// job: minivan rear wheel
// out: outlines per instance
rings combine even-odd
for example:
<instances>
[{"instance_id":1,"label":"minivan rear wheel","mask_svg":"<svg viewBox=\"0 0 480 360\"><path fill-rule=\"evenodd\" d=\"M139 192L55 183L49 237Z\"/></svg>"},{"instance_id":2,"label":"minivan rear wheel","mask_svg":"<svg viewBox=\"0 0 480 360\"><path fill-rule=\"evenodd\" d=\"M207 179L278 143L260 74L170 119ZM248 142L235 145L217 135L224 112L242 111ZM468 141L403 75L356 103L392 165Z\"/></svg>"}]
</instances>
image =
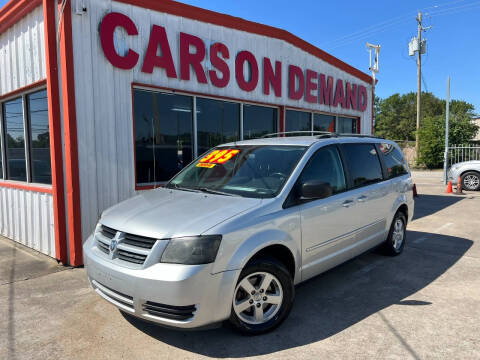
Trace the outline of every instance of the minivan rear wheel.
<instances>
[{"instance_id":1,"label":"minivan rear wheel","mask_svg":"<svg viewBox=\"0 0 480 360\"><path fill-rule=\"evenodd\" d=\"M268 332L274 329L282 323L288 315L292 307L294 299L294 289L293 280L290 274L284 265L275 259L266 259L261 259L255 260L244 268L240 276L234 292L230 321L234 328L244 334L251 335L256 335Z\"/></svg>"},{"instance_id":2,"label":"minivan rear wheel","mask_svg":"<svg viewBox=\"0 0 480 360\"><path fill-rule=\"evenodd\" d=\"M397 212L394 217L391 226L386 242L385 241L384 247L388 255L392 256L396 256L402 253L405 245L406 239L406 223L407 225L406 217L403 212Z\"/></svg>"}]
</instances>

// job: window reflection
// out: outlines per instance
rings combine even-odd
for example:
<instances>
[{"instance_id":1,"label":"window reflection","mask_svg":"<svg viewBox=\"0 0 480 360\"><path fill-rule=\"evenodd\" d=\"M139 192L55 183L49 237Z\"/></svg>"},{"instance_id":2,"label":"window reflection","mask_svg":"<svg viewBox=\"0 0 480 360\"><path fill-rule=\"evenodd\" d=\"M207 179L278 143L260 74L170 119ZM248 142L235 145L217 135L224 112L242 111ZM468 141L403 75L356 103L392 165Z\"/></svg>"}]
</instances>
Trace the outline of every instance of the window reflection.
<instances>
[{"instance_id":1,"label":"window reflection","mask_svg":"<svg viewBox=\"0 0 480 360\"><path fill-rule=\"evenodd\" d=\"M37 183L51 184L50 142L49 129L48 107L47 94L46 89L38 92L28 95L27 100L29 121L31 132L31 160L32 182Z\"/></svg>"},{"instance_id":2,"label":"window reflection","mask_svg":"<svg viewBox=\"0 0 480 360\"><path fill-rule=\"evenodd\" d=\"M240 104L216 100L201 98L197 98L197 128L198 150L198 154L202 154L213 147L220 144L239 140L240 124Z\"/></svg>"},{"instance_id":3,"label":"window reflection","mask_svg":"<svg viewBox=\"0 0 480 360\"><path fill-rule=\"evenodd\" d=\"M192 107L192 98L188 96L169 94L140 90L134 90L135 137L136 163L136 175L138 184L151 184L168 180L191 161L193 157L192 136L192 124L193 120Z\"/></svg>"},{"instance_id":4,"label":"window reflection","mask_svg":"<svg viewBox=\"0 0 480 360\"><path fill-rule=\"evenodd\" d=\"M314 130L317 131L321 131L334 132L335 130L335 116L322 114L314 114Z\"/></svg>"},{"instance_id":5,"label":"window reflection","mask_svg":"<svg viewBox=\"0 0 480 360\"><path fill-rule=\"evenodd\" d=\"M277 120L278 116L277 109L275 108L266 107L253 105L249 105L245 104L243 110L243 114L244 118L243 122L244 130L244 140L260 137L267 134L277 132Z\"/></svg>"},{"instance_id":6,"label":"window reflection","mask_svg":"<svg viewBox=\"0 0 480 360\"><path fill-rule=\"evenodd\" d=\"M342 133L357 133L357 118L339 117L338 120L338 127L337 132Z\"/></svg>"},{"instance_id":7,"label":"window reflection","mask_svg":"<svg viewBox=\"0 0 480 360\"><path fill-rule=\"evenodd\" d=\"M22 98L18 98L13 100L9 101L4 104L4 108L5 129L6 137L5 144L7 160L7 168L8 180L27 181L25 149L24 123L23 116L23 105Z\"/></svg>"},{"instance_id":8,"label":"window reflection","mask_svg":"<svg viewBox=\"0 0 480 360\"><path fill-rule=\"evenodd\" d=\"M291 110L286 110L286 122L285 131L311 131L311 113Z\"/></svg>"}]
</instances>

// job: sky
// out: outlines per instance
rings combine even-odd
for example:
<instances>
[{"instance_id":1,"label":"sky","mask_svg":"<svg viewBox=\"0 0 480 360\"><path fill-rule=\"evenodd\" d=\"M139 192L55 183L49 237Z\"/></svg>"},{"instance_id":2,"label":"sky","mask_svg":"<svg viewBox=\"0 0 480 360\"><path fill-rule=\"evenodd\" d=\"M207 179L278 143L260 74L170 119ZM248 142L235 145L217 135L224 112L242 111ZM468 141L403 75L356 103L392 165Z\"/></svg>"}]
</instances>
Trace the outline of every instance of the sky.
<instances>
[{"instance_id":1,"label":"sky","mask_svg":"<svg viewBox=\"0 0 480 360\"><path fill-rule=\"evenodd\" d=\"M365 43L381 44L379 81L376 90L377 95L384 98L396 93L401 94L417 90L417 73L415 59L408 55L408 43L417 33L416 13L421 10L424 15L424 27L431 27L422 36L427 39L427 53L423 57L423 69L422 90L431 92L441 98L446 98L446 77L451 76L451 98L467 101L475 106L476 112L480 114L480 0L376 0L366 1L350 0L336 1L314 0L183 0L182 2L276 27L284 29L361 70L368 73L368 54ZM0 6L6 3L6 0L0 0Z\"/></svg>"},{"instance_id":2,"label":"sky","mask_svg":"<svg viewBox=\"0 0 480 360\"><path fill-rule=\"evenodd\" d=\"M441 98L445 98L447 77L451 76L451 98L464 100L474 105L477 113L480 113L480 0L378 0L364 1L350 0L336 1L314 0L244 0L240 1L212 0L183 0L182 2L284 29L359 69L368 73L369 59L366 42L381 45L378 79L376 94L384 98L396 93L417 92L417 70L415 58L408 55L408 44L411 38L417 35L416 13L421 10L424 15L424 27L433 26L421 35L427 39L427 53L422 58L422 90L431 92Z\"/></svg>"}]
</instances>

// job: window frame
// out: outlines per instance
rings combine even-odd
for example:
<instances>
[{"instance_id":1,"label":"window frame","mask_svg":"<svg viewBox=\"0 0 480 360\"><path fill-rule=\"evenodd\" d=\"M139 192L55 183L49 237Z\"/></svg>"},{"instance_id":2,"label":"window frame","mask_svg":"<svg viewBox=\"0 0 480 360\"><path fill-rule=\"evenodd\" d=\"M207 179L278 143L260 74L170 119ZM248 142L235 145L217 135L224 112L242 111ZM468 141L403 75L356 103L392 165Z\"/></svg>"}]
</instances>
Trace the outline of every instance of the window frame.
<instances>
[{"instance_id":1,"label":"window frame","mask_svg":"<svg viewBox=\"0 0 480 360\"><path fill-rule=\"evenodd\" d=\"M284 210L285 209L313 202L332 198L333 197L344 193L350 190L350 186L347 168L347 164L344 158L344 156L339 145L341 144L328 144L323 146L322 146L313 152L308 159L295 180L295 182L291 189L282 206ZM331 147L336 149L341 163L345 182L345 189L330 196L322 199L316 199L300 202L296 198L296 194L294 193L298 190L299 183L306 169L310 164L315 156L321 151Z\"/></svg>"},{"instance_id":2,"label":"window frame","mask_svg":"<svg viewBox=\"0 0 480 360\"><path fill-rule=\"evenodd\" d=\"M2 159L2 173L0 173L0 185L5 182L13 183L37 185L43 187L51 187L52 183L49 184L41 183L36 183L32 181L31 160L31 151L32 147L31 140L31 126L28 114L28 104L27 100L28 96L40 91L47 90L46 83L39 85L20 89L4 96L5 97L0 97L0 155ZM26 181L13 180L8 178L8 167L6 166L8 159L6 146L6 124L4 107L5 109L5 103L17 99L22 99L22 111L24 139L25 147L24 145L26 168ZM51 153L52 149L50 147L50 169L52 169L52 160ZM50 123L49 125L49 138L51 135ZM53 182L53 173L52 175L52 182ZM47 100L47 107L48 105L48 98Z\"/></svg>"},{"instance_id":3,"label":"window frame","mask_svg":"<svg viewBox=\"0 0 480 360\"><path fill-rule=\"evenodd\" d=\"M29 176L29 183L40 184L49 186L53 183L52 160L51 147L49 143L50 170L50 183L45 183L37 182L33 181L34 175L32 156L34 147L33 146L33 134L31 116L29 105L29 101L30 96L39 92L43 91L47 91L47 111L49 111L48 104L48 93L47 88L41 88L25 93L24 103L25 115L25 121L28 126L28 131L25 127L28 137L25 141L28 141L27 164L27 176ZM50 123L48 120L48 127L49 139L50 141L51 133Z\"/></svg>"},{"instance_id":4,"label":"window frame","mask_svg":"<svg viewBox=\"0 0 480 360\"><path fill-rule=\"evenodd\" d=\"M277 117L275 125L274 133L279 131L280 127L281 115L281 107L279 106L274 106L265 104L253 103L245 101L246 102L240 102L241 108L241 129L240 133L241 133L240 141L241 141L245 140L244 135L244 107L245 105L249 106L253 106L271 108L277 110ZM229 101L227 100L223 99L225 100L223 101Z\"/></svg>"},{"instance_id":5,"label":"window frame","mask_svg":"<svg viewBox=\"0 0 480 360\"><path fill-rule=\"evenodd\" d=\"M6 179L6 169L5 164L6 166L6 151L4 151L5 147L5 143L4 120L3 122L4 116L4 109L3 102L1 102L0 105L0 155L2 163L2 171L0 174L0 180L3 181Z\"/></svg>"},{"instance_id":6,"label":"window frame","mask_svg":"<svg viewBox=\"0 0 480 360\"><path fill-rule=\"evenodd\" d=\"M314 115L317 114L321 115L334 116L334 133L338 130L339 118L350 118L356 121L357 134L361 134L361 117L352 115L330 113L323 111L318 111L300 108L291 107L289 106L285 106L285 128L286 126L286 114L288 110L301 112L310 113L310 127L313 134L314 130Z\"/></svg>"},{"instance_id":7,"label":"window frame","mask_svg":"<svg viewBox=\"0 0 480 360\"><path fill-rule=\"evenodd\" d=\"M235 122L238 127L238 140L234 141L240 141L244 139L242 137L244 132L239 130L242 125L243 121L241 121L240 116L243 116L243 113L241 109L243 106L241 103L232 101L216 99L213 99L197 96L192 104L195 114L193 120L196 126L191 131L195 131L194 142L196 145L194 149L194 159L198 158L198 143L199 145L198 136L199 123L198 120L198 112L196 112L198 99L205 100L209 100L217 102L221 102L238 105L238 113L235 115L239 116Z\"/></svg>"},{"instance_id":8,"label":"window frame","mask_svg":"<svg viewBox=\"0 0 480 360\"><path fill-rule=\"evenodd\" d=\"M137 90L152 93L172 95L187 96L185 94L176 92L166 92L154 90L146 88L138 89L133 87L132 92L132 115L133 137L134 165L135 190L151 189L156 187L162 184L166 184L170 179L166 181L160 181L144 183L139 183L137 173L138 168L137 167L136 129L135 114L135 90ZM192 132L191 136L192 144L191 143L192 151L192 161L194 161L196 157L196 153L198 140L197 138L196 99L192 97L187 95L191 104L192 109L191 122L191 128ZM188 165L187 163L184 168Z\"/></svg>"},{"instance_id":9,"label":"window frame","mask_svg":"<svg viewBox=\"0 0 480 360\"><path fill-rule=\"evenodd\" d=\"M348 186L348 190L353 190L362 188L368 186L377 184L386 181L385 174L385 165L383 162L383 160L379 154L378 143L374 142L346 142L344 143L340 143L339 146L341 152L347 166ZM350 144L357 145L372 145L377 153L377 158L379 162L380 167L382 176L382 179L373 183L365 184L367 185L354 186L354 181L350 166L350 162L346 153L345 146Z\"/></svg>"},{"instance_id":10,"label":"window frame","mask_svg":"<svg viewBox=\"0 0 480 360\"><path fill-rule=\"evenodd\" d=\"M314 128L313 121L313 112L309 111L302 110L296 109L286 108L285 111L285 132L288 132L287 128L288 126L288 112L292 112L308 114L309 116L310 127L310 131L313 131L313 126ZM291 131L295 132L296 131L304 131L306 130L289 130Z\"/></svg>"}]
</instances>

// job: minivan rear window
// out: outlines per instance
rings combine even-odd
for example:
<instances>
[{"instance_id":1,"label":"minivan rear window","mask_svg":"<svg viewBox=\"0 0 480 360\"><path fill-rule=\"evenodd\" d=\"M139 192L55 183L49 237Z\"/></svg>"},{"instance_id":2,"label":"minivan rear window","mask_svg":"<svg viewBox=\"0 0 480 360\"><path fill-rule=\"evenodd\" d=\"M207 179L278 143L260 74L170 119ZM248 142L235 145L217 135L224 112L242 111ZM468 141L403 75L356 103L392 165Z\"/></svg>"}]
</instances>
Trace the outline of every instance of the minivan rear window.
<instances>
[{"instance_id":1,"label":"minivan rear window","mask_svg":"<svg viewBox=\"0 0 480 360\"><path fill-rule=\"evenodd\" d=\"M360 187L382 181L383 177L380 161L375 146L372 144L357 143L353 144L343 144L344 153L347 159L349 170L353 183L353 187Z\"/></svg>"},{"instance_id":2,"label":"minivan rear window","mask_svg":"<svg viewBox=\"0 0 480 360\"><path fill-rule=\"evenodd\" d=\"M408 173L406 162L403 155L401 151L397 149L394 145L386 143L380 144L380 149L383 154L389 180L390 179L399 176L404 175Z\"/></svg>"}]
</instances>

